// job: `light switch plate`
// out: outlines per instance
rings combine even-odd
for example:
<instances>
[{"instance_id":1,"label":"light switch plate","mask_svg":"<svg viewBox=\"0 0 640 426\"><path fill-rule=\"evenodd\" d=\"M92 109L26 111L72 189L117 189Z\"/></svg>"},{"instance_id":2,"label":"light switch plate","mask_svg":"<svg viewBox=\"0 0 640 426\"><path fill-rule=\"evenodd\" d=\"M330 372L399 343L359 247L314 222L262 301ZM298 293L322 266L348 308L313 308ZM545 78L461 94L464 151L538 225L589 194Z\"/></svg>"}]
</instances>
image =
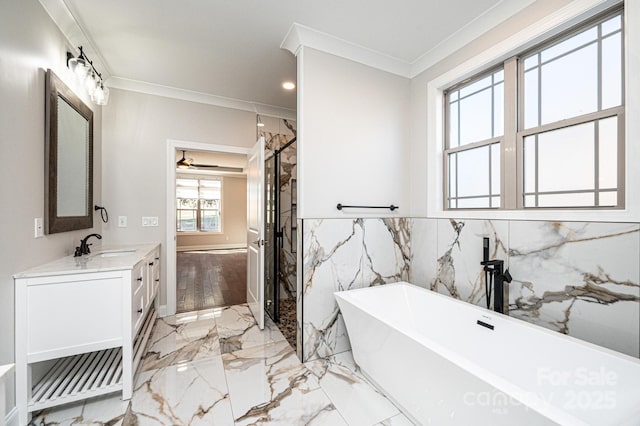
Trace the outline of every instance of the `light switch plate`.
<instances>
[{"instance_id":1,"label":"light switch plate","mask_svg":"<svg viewBox=\"0 0 640 426\"><path fill-rule=\"evenodd\" d=\"M34 238L41 238L44 236L43 227L43 218L35 218L34 225Z\"/></svg>"},{"instance_id":2,"label":"light switch plate","mask_svg":"<svg viewBox=\"0 0 640 426\"><path fill-rule=\"evenodd\" d=\"M142 217L142 226L145 227L157 227L158 225L158 217Z\"/></svg>"},{"instance_id":3,"label":"light switch plate","mask_svg":"<svg viewBox=\"0 0 640 426\"><path fill-rule=\"evenodd\" d=\"M127 227L127 216L118 216L118 227Z\"/></svg>"},{"instance_id":4,"label":"light switch plate","mask_svg":"<svg viewBox=\"0 0 640 426\"><path fill-rule=\"evenodd\" d=\"M142 226L158 226L158 216L142 216Z\"/></svg>"}]
</instances>

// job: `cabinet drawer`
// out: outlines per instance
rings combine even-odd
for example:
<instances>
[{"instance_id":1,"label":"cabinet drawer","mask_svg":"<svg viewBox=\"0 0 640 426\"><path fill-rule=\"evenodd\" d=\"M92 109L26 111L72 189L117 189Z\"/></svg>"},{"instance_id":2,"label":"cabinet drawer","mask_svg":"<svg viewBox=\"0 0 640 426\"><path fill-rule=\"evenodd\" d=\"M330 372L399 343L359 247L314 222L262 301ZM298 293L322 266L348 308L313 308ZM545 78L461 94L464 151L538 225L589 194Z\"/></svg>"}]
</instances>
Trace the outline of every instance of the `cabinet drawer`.
<instances>
[{"instance_id":1,"label":"cabinet drawer","mask_svg":"<svg viewBox=\"0 0 640 426\"><path fill-rule=\"evenodd\" d=\"M134 336L141 325L145 314L146 309L145 303L146 295L144 289L144 284L140 286L140 290L133 294L131 307L132 311L131 313L132 329L133 334Z\"/></svg>"},{"instance_id":2,"label":"cabinet drawer","mask_svg":"<svg viewBox=\"0 0 640 426\"><path fill-rule=\"evenodd\" d=\"M144 262L141 262L136 265L132 271L132 297L134 297L140 292L144 292L145 280L146 270Z\"/></svg>"},{"instance_id":3,"label":"cabinet drawer","mask_svg":"<svg viewBox=\"0 0 640 426\"><path fill-rule=\"evenodd\" d=\"M146 261L139 262L133 269L131 277L132 281L131 287L132 289L131 316L131 321L132 331L134 335L139 328L144 317L147 291L146 290L146 275L147 277Z\"/></svg>"},{"instance_id":4,"label":"cabinet drawer","mask_svg":"<svg viewBox=\"0 0 640 426\"><path fill-rule=\"evenodd\" d=\"M149 257L147 264L148 268L147 270L148 274L147 281L147 306L150 305L157 294L160 278L160 255L159 250L155 250Z\"/></svg>"}]
</instances>

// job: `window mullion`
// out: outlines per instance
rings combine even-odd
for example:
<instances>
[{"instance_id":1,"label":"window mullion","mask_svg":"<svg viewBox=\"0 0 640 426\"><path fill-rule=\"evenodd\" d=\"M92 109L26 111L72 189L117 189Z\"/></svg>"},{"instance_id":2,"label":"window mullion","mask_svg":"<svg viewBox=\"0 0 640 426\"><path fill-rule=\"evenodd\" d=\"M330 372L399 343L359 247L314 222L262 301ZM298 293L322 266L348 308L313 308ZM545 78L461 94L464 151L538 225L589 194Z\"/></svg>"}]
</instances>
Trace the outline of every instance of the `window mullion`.
<instances>
[{"instance_id":1,"label":"window mullion","mask_svg":"<svg viewBox=\"0 0 640 426\"><path fill-rule=\"evenodd\" d=\"M517 77L518 73L517 58L514 57L507 60L504 64L504 137L501 146L501 208L510 210L518 208L518 198L522 191L521 178L518 174L519 169L517 166L517 130L518 114Z\"/></svg>"}]
</instances>

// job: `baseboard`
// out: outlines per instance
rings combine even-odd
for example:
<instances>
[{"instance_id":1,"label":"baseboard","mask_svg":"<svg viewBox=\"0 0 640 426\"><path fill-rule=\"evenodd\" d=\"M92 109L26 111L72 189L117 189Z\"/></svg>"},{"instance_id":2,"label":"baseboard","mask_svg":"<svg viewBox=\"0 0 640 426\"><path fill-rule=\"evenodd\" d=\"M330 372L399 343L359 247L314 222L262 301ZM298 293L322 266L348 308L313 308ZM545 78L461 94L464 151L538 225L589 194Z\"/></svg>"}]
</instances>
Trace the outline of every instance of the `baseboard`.
<instances>
[{"instance_id":1,"label":"baseboard","mask_svg":"<svg viewBox=\"0 0 640 426\"><path fill-rule=\"evenodd\" d=\"M13 407L11 411L5 416L6 426L19 426L18 419L18 412L17 407Z\"/></svg>"},{"instance_id":2,"label":"baseboard","mask_svg":"<svg viewBox=\"0 0 640 426\"><path fill-rule=\"evenodd\" d=\"M165 305L159 305L157 310L158 312L158 317L166 317L167 315L167 306Z\"/></svg>"},{"instance_id":3,"label":"baseboard","mask_svg":"<svg viewBox=\"0 0 640 426\"><path fill-rule=\"evenodd\" d=\"M180 252L198 250L205 250L228 249L232 249L245 248L247 247L246 243L233 243L229 244L204 245L182 246L177 247L177 251Z\"/></svg>"}]
</instances>

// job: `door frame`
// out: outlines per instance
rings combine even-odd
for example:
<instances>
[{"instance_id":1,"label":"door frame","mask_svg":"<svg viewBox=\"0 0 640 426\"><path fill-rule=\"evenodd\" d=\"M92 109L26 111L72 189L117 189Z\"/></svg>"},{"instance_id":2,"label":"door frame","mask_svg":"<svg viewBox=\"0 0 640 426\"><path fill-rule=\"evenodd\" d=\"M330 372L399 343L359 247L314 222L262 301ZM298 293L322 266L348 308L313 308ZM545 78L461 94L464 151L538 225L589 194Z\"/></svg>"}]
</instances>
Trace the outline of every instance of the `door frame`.
<instances>
[{"instance_id":1,"label":"door frame","mask_svg":"<svg viewBox=\"0 0 640 426\"><path fill-rule=\"evenodd\" d=\"M166 168L167 172L166 189L166 253L165 257L166 261L166 303L164 312L160 312L162 316L166 316L175 315L177 306L177 260L176 219L175 193L176 163L175 157L177 151L182 149L189 150L242 154L248 155L251 151L251 148L223 145L205 143L172 139L167 139L166 156Z\"/></svg>"}]
</instances>

